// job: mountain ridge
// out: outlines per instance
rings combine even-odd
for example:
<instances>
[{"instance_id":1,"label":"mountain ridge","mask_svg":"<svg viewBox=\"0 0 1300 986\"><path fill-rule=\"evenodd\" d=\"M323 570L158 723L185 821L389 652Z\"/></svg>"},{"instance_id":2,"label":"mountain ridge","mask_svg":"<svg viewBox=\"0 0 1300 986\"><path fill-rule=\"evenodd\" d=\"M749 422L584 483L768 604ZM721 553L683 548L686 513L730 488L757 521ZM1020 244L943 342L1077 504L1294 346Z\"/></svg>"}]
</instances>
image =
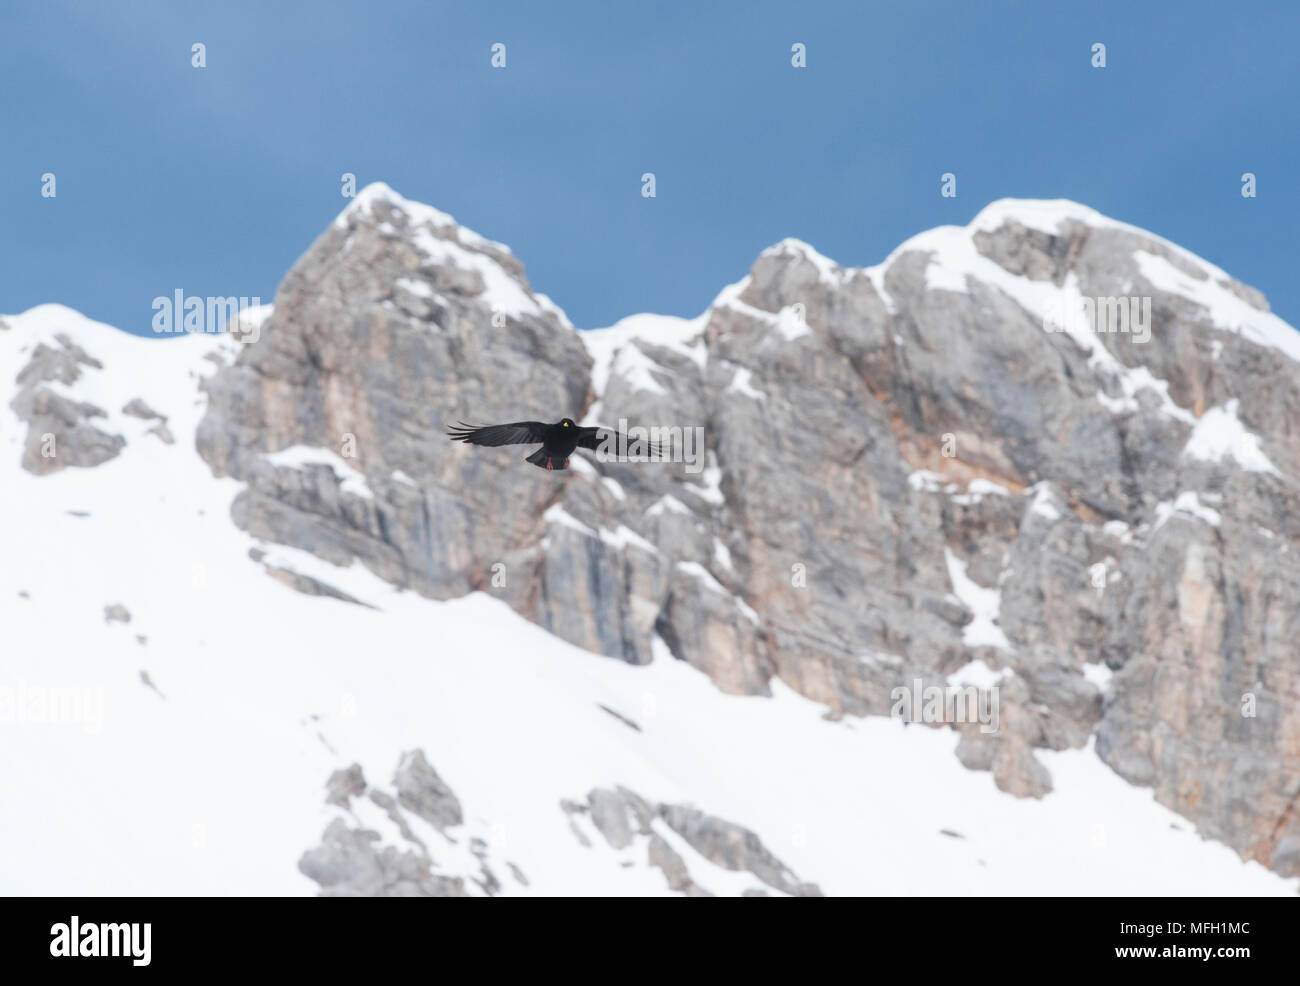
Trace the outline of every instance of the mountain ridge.
<instances>
[{"instance_id":1,"label":"mountain ridge","mask_svg":"<svg viewBox=\"0 0 1300 986\"><path fill-rule=\"evenodd\" d=\"M993 737L959 724L956 757L1014 795L1051 799L1060 751L1092 754L1241 853L1291 876L1300 864L1300 832L1289 808L1297 758L1285 738L1300 725L1285 706L1298 672L1286 643L1295 489L1300 450L1284 425L1300 401L1300 369L1269 354L1290 348L1259 294L1161 240L1067 202L1028 207L991 203L971 224L918 234L873 268L841 268L797 240L774 244L696 319L634 315L607 329L574 331L560 308L530 289L510 251L378 186L368 186L293 267L255 344L218 340L186 378L207 396L201 419L178 415L183 390L155 403L184 441L189 430L267 575L330 606L377 599L342 573L358 562L385 583L439 600L490 592L531 622L580 647L644 667L676 657L735 695L799 694L844 723L890 712L893 688L910 682L999 684L1003 728ZM543 486L506 455L490 458L439 442L439 424L469 405L479 414L576 413L704 426L710 455L701 476L600 463ZM103 454L98 419L121 415L62 389L100 373L66 345L47 342L24 366L30 398L16 409L31 438L72 428L93 458ZM1115 333L1048 333L1043 317L1071 281L1098 297L1146 288L1156 301L1154 346ZM809 868L786 837L775 848L803 878L826 885L826 860ZM151 418L107 461L159 441ZM351 837L338 836L334 850L355 861ZM1251 693L1259 713L1248 720L1236 708ZM1265 400L1242 382L1266 378ZM634 789L667 805L681 798ZM623 779L592 778L592 791Z\"/></svg>"}]
</instances>

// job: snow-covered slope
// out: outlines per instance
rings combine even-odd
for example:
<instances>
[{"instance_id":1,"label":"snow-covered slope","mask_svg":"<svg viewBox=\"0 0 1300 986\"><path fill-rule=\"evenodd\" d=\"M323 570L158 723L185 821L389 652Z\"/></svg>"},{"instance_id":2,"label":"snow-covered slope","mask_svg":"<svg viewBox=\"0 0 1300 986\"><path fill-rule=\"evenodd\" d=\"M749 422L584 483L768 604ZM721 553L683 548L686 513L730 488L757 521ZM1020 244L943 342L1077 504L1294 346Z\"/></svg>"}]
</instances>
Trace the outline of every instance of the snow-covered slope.
<instances>
[{"instance_id":1,"label":"snow-covered slope","mask_svg":"<svg viewBox=\"0 0 1300 986\"><path fill-rule=\"evenodd\" d=\"M344 570L295 550L257 543L229 520L236 482L216 479L194 450L194 431L204 403L197 384L223 346L201 336L145 341L50 306L10 318L0 336L0 627L0 892L8 894L308 894L318 889L295 865L342 809L322 804L329 774L356 761L371 781L385 785L405 751L421 749L464 806L465 822L455 844L438 840L431 853L450 872L462 872L470 836L483 839L507 894L667 894L670 887L639 844L616 851L588 831L585 846L561 802L620 785L658 802L687 803L752 829L781 861L828 894L1294 894L1297 885L1196 836L1190 825L1111 772L1090 750L1043 754L1055 789L1039 802L998 793L990 774L967 771L953 755L956 734L881 718L827 720L822 708L773 681L771 698L725 696L704 675L657 647L655 661L641 668L588 653L558 640L483 592L445 603L398 591L357 566ZM17 465L25 429L8 408L15 376L36 342L63 333L103 364L67 387L114 415L104 428L131 431L121 455L99 466L34 477ZM695 882L717 893L741 893L756 881L712 864L676 840ZM318 578L368 605L303 595L268 575L268 568ZM134 396L166 416L175 444L161 442L118 412ZM40 721L43 689L71 689L61 722ZM395 847L407 843L381 812L354 808ZM129 610L130 623L106 619L106 605Z\"/></svg>"}]
</instances>

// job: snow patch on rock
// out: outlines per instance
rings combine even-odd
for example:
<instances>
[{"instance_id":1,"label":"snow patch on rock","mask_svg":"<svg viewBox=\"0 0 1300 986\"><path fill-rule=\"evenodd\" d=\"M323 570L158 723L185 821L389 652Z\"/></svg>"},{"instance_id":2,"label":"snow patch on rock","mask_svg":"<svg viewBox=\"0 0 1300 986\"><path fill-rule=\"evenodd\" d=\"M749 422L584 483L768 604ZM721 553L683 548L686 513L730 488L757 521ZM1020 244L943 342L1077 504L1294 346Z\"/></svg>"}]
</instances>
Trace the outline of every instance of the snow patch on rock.
<instances>
[{"instance_id":1,"label":"snow patch on rock","mask_svg":"<svg viewBox=\"0 0 1300 986\"><path fill-rule=\"evenodd\" d=\"M1239 399L1233 398L1223 405L1206 411L1197 422L1183 450L1183 456L1199 460L1215 462L1232 461L1244 470L1281 476L1280 472L1263 452L1260 437L1247 429L1238 417Z\"/></svg>"},{"instance_id":2,"label":"snow patch on rock","mask_svg":"<svg viewBox=\"0 0 1300 986\"><path fill-rule=\"evenodd\" d=\"M986 588L975 582L967 575L967 564L958 558L949 548L945 547L945 559L954 594L973 614L973 620L962 628L963 643L970 647L991 646L1011 651L1011 645L997 622L1000 610L1001 595L999 590Z\"/></svg>"}]
</instances>

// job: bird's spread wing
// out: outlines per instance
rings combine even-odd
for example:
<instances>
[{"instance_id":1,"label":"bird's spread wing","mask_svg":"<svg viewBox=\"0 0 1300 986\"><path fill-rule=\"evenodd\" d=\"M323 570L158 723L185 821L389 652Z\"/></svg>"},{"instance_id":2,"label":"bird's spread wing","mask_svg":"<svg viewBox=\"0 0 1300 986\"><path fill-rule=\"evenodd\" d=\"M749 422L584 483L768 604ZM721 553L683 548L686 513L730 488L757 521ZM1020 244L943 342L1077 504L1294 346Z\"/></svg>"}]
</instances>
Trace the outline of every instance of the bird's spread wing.
<instances>
[{"instance_id":1,"label":"bird's spread wing","mask_svg":"<svg viewBox=\"0 0 1300 986\"><path fill-rule=\"evenodd\" d=\"M599 427L581 428L577 443L579 447L605 453L611 456L625 455L629 458L636 459L647 457L658 460L664 456L660 445L647 439L637 439L629 437L614 429Z\"/></svg>"},{"instance_id":2,"label":"bird's spread wing","mask_svg":"<svg viewBox=\"0 0 1300 986\"><path fill-rule=\"evenodd\" d=\"M545 423L533 421L523 421L504 424L484 426L473 426L461 422L447 430L448 436L455 440L477 445L494 447L515 444L531 444L544 442Z\"/></svg>"}]
</instances>

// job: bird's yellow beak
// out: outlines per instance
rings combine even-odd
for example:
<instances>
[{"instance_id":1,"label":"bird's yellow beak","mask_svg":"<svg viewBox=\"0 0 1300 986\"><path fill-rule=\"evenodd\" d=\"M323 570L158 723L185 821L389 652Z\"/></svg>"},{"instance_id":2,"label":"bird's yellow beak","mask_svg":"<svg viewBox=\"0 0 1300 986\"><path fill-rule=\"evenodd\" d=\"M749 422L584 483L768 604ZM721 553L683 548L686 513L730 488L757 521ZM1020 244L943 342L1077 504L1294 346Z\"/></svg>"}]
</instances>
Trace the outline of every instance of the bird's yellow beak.
<instances>
[{"instance_id":1,"label":"bird's yellow beak","mask_svg":"<svg viewBox=\"0 0 1300 986\"><path fill-rule=\"evenodd\" d=\"M562 423L564 427L569 427L569 422L566 421Z\"/></svg>"}]
</instances>

